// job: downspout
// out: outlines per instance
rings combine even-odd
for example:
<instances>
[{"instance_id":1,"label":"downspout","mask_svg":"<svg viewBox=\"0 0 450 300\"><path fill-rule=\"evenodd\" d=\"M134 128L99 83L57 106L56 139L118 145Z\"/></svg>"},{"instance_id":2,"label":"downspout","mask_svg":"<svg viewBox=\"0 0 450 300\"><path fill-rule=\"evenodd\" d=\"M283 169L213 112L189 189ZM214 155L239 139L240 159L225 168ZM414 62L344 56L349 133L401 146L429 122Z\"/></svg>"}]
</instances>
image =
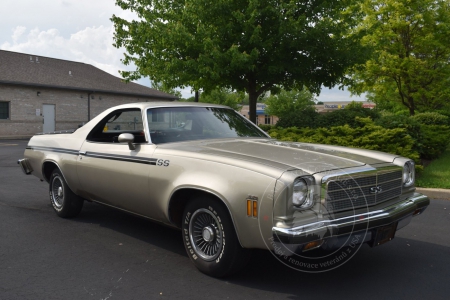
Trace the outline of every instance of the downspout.
<instances>
[{"instance_id":1,"label":"downspout","mask_svg":"<svg viewBox=\"0 0 450 300\"><path fill-rule=\"evenodd\" d=\"M89 122L91 118L90 117L90 105L91 95L95 93L93 92L88 92L88 122Z\"/></svg>"}]
</instances>

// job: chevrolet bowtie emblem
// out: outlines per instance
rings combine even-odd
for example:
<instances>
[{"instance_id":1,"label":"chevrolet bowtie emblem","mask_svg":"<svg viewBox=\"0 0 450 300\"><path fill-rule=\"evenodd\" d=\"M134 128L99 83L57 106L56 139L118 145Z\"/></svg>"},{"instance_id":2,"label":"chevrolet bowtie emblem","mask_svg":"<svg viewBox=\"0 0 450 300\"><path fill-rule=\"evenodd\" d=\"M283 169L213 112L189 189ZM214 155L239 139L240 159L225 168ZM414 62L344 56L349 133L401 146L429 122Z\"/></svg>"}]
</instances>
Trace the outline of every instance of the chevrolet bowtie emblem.
<instances>
[{"instance_id":1,"label":"chevrolet bowtie emblem","mask_svg":"<svg viewBox=\"0 0 450 300\"><path fill-rule=\"evenodd\" d=\"M371 187L370 189L370 193L373 194L381 193L382 191L382 190L381 186L374 186L376 187Z\"/></svg>"}]
</instances>

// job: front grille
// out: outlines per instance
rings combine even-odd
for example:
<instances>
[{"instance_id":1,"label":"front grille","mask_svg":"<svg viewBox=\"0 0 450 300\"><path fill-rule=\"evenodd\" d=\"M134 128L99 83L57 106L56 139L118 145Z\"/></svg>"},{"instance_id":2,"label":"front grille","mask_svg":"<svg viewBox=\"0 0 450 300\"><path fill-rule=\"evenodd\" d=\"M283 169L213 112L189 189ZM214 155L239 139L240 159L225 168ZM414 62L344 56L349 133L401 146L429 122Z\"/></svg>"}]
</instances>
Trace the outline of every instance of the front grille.
<instances>
[{"instance_id":1,"label":"front grille","mask_svg":"<svg viewBox=\"0 0 450 300\"><path fill-rule=\"evenodd\" d=\"M372 206L394 198L400 196L402 189L402 170L394 170L396 171L380 172L378 174L372 173L366 176L349 176L344 179L340 178L335 180L332 179L328 181L326 196L326 206L328 211L332 212L348 210L364 207Z\"/></svg>"}]
</instances>

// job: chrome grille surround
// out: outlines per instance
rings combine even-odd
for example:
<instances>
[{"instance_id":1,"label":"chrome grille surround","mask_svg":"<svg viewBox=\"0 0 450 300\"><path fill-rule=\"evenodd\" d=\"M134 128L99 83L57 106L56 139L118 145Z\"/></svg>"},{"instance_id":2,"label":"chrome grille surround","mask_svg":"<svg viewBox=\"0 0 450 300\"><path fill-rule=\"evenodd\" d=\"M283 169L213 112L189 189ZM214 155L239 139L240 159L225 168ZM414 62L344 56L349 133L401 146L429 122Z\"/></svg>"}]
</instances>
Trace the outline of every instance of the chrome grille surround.
<instances>
[{"instance_id":1,"label":"chrome grille surround","mask_svg":"<svg viewBox=\"0 0 450 300\"><path fill-rule=\"evenodd\" d=\"M322 196L324 208L329 212L336 212L372 206L394 198L400 196L402 192L402 168L397 166L390 166L359 173L345 174L345 173L334 176L328 176L323 183L323 187L324 195Z\"/></svg>"}]
</instances>

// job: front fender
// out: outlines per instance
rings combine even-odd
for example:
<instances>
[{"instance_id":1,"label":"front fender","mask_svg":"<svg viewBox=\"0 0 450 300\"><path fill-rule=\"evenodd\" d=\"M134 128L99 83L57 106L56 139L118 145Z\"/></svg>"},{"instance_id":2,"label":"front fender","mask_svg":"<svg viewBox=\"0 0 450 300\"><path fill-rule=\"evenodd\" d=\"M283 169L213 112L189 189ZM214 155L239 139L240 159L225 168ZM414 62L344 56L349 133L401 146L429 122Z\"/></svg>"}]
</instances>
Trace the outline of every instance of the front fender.
<instances>
[{"instance_id":1,"label":"front fender","mask_svg":"<svg viewBox=\"0 0 450 300\"><path fill-rule=\"evenodd\" d=\"M272 222L273 220L273 203L274 191L276 180L272 177L237 167L233 166L217 164L214 167L215 172L198 169L194 171L181 173L173 182L173 187L166 199L171 199L173 194L182 189L190 189L202 191L210 194L214 196L226 206L232 219L237 235L242 247L247 248L256 248L267 249L266 245L264 241L271 237ZM247 200L248 198L258 201L258 213L256 217L247 215ZM165 207L166 218L169 219L169 200ZM239 174L238 178L235 174ZM209 166L211 169L211 162Z\"/></svg>"}]
</instances>

